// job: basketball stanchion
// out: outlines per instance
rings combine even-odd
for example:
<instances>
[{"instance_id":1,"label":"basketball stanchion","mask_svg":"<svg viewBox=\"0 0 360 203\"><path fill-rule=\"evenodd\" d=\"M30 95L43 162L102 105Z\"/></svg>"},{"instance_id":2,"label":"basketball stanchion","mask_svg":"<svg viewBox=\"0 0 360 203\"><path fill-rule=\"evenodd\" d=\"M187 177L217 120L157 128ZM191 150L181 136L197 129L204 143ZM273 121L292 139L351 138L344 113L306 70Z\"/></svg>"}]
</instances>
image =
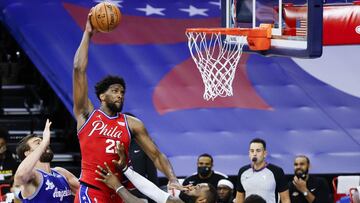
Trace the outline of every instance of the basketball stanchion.
<instances>
[{"instance_id":1,"label":"basketball stanchion","mask_svg":"<svg viewBox=\"0 0 360 203\"><path fill-rule=\"evenodd\" d=\"M263 24L258 28L189 28L185 31L188 38L188 46L192 57L202 77L205 88L203 96L205 100L213 100L217 97L225 97L234 95L232 85L238 63L243 52L244 45L247 44L251 50L266 50L270 49L271 43L271 31L272 25L268 24ZM236 37L236 43L231 44L224 41L225 37L226 36Z\"/></svg>"}]
</instances>

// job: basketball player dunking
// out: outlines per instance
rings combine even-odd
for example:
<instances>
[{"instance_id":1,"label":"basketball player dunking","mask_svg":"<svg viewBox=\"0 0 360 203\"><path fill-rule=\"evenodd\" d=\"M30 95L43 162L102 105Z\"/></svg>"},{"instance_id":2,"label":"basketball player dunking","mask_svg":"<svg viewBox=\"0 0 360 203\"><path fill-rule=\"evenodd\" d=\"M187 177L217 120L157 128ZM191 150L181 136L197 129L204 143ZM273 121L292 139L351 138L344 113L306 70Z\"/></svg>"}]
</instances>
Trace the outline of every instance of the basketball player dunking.
<instances>
[{"instance_id":1,"label":"basketball player dunking","mask_svg":"<svg viewBox=\"0 0 360 203\"><path fill-rule=\"evenodd\" d=\"M80 187L75 198L75 202L101 202L105 203L112 202L123 202L115 192L107 187L104 183L94 180L100 177L94 172L98 165L103 165L104 161L109 163L113 160L118 160L119 158L116 152L116 143L124 144L127 154L129 149L130 140L134 138L154 163L156 167L166 175L170 182L170 187L180 189L182 188L177 179L170 163L165 155L161 153L150 137L143 123L138 119L121 113L123 105L126 87L125 82L121 77L113 76L108 76L96 84L95 88L96 94L100 102L100 109L94 109L93 105L88 98L88 85L86 72L88 61L88 52L90 40L92 36L96 32L92 27L89 20L90 14L89 14L84 33L80 44L74 58L73 81L73 95L74 105L73 110L76 117L78 137L80 144L82 159L82 165L80 181ZM123 175L119 172L117 177L126 185ZM116 171L113 165L111 170Z\"/></svg>"}]
</instances>

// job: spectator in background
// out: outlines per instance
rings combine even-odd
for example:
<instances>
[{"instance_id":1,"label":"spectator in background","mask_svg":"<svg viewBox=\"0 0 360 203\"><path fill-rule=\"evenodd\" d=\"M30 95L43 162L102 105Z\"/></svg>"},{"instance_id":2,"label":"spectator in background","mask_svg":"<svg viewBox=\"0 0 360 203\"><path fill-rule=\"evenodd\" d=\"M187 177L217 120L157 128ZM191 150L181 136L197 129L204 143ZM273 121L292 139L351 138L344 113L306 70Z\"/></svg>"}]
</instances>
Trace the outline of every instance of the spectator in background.
<instances>
[{"instance_id":1,"label":"spectator in background","mask_svg":"<svg viewBox=\"0 0 360 203\"><path fill-rule=\"evenodd\" d=\"M293 203L330 203L329 197L329 193L330 193L328 185L325 179L311 175L309 175L310 161L308 157L304 155L297 155L294 161L294 172L295 174L292 181L289 182L289 190L291 201Z\"/></svg>"},{"instance_id":2,"label":"spectator in background","mask_svg":"<svg viewBox=\"0 0 360 203\"><path fill-rule=\"evenodd\" d=\"M261 196L253 194L253 195L248 196L245 200L244 203L266 203L266 202Z\"/></svg>"},{"instance_id":3,"label":"spectator in background","mask_svg":"<svg viewBox=\"0 0 360 203\"><path fill-rule=\"evenodd\" d=\"M233 192L234 186L232 182L226 179L221 179L218 183L217 187L217 191L218 197L217 203L232 203L234 199Z\"/></svg>"},{"instance_id":4,"label":"spectator in background","mask_svg":"<svg viewBox=\"0 0 360 203\"><path fill-rule=\"evenodd\" d=\"M236 203L244 203L244 199L249 196L253 194L259 195L265 199L268 203L273 203L278 202L278 194L280 194L280 198L282 203L290 203L288 187L287 181L284 174L283 169L275 165L267 163L265 159L267 155L266 145L265 141L259 138L255 138L250 142L249 157L251 161L251 164L245 166L240 169L238 175L237 189L236 198Z\"/></svg>"},{"instance_id":5,"label":"spectator in background","mask_svg":"<svg viewBox=\"0 0 360 203\"><path fill-rule=\"evenodd\" d=\"M8 137L9 135L7 130L3 128L0 128L0 184L6 183L8 184L12 182L15 173L18 165L12 154L8 149L7 147L7 143Z\"/></svg>"},{"instance_id":6,"label":"spectator in background","mask_svg":"<svg viewBox=\"0 0 360 203\"><path fill-rule=\"evenodd\" d=\"M228 177L227 175L220 173L216 171L213 171L213 160L212 156L206 153L199 155L197 162L197 173L193 175L186 178L183 183L184 186L189 185L189 184L196 185L200 183L209 183L216 188L219 180L223 179L227 179Z\"/></svg>"},{"instance_id":7,"label":"spectator in background","mask_svg":"<svg viewBox=\"0 0 360 203\"><path fill-rule=\"evenodd\" d=\"M196 185L200 183L208 183L214 187L215 188L216 188L219 181L219 180L228 178L227 176L221 173L214 171L213 170L213 160L212 156L206 153L199 155L197 162L197 173L193 175L186 178L183 183L183 186L192 185ZM191 197L186 194L187 193L181 192L179 196L185 202L191 202Z\"/></svg>"}]
</instances>

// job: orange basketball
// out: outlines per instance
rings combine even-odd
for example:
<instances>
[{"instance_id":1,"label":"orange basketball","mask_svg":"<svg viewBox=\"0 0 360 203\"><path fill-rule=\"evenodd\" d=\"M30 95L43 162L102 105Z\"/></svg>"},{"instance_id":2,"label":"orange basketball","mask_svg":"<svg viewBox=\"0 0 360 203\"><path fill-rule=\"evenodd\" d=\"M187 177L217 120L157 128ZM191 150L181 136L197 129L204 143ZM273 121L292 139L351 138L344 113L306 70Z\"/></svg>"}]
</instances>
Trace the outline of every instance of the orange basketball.
<instances>
[{"instance_id":1,"label":"orange basketball","mask_svg":"<svg viewBox=\"0 0 360 203\"><path fill-rule=\"evenodd\" d=\"M121 19L121 13L118 7L115 5L109 2L101 2L94 7L91 14L92 14L90 20L93 27L95 29L101 32L109 32L116 28L118 25Z\"/></svg>"}]
</instances>

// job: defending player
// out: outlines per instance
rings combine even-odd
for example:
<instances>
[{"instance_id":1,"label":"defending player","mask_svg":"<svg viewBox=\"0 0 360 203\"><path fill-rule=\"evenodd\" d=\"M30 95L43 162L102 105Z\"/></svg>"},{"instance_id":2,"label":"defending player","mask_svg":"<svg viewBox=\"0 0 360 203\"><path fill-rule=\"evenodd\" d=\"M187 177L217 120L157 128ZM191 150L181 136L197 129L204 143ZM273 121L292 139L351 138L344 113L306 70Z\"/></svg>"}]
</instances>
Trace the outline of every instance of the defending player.
<instances>
[{"instance_id":1,"label":"defending player","mask_svg":"<svg viewBox=\"0 0 360 203\"><path fill-rule=\"evenodd\" d=\"M154 184L147 179L131 169L132 168L128 167L123 170L124 174L142 193L158 203L189 203L187 202L196 203L216 203L217 195L216 190L211 184L207 183L200 183L194 186L187 186L187 190L185 192L186 195L189 196L189 200L183 200L178 197L175 197L163 191ZM143 203L144 201L131 194L119 181L115 175L111 170L105 161L105 169L100 166L98 166L97 174L103 178L96 179L99 181L104 182L107 186L111 188L128 203Z\"/></svg>"},{"instance_id":2,"label":"defending player","mask_svg":"<svg viewBox=\"0 0 360 203\"><path fill-rule=\"evenodd\" d=\"M95 31L92 27L89 21L90 14L89 14L84 33L80 44L74 58L73 81L73 95L74 105L73 109L77 122L78 135L82 156L82 174L80 179L81 185L74 202L92 201L103 202L122 202L122 200L110 189L103 183L95 181L96 174L94 172L99 164L119 159L115 149L117 143L123 143L128 154L130 139L134 138L154 163L156 167L166 175L170 182L170 186L180 189L181 187L174 173L171 165L165 155L161 153L150 137L143 123L138 119L121 113L123 105L126 88L125 82L122 77L112 76L108 76L96 84L95 88L96 94L100 102L100 109L94 109L93 105L88 98L88 85L86 72L88 61L88 52L90 40ZM125 181L120 172L118 178L126 185ZM115 171L115 167L111 167L111 171Z\"/></svg>"},{"instance_id":3,"label":"defending player","mask_svg":"<svg viewBox=\"0 0 360 203\"><path fill-rule=\"evenodd\" d=\"M211 184L205 183L200 183L195 186L187 185L185 193L188 197L188 200L183 200L177 197L171 196L170 194L163 191L151 182L127 166L126 162L127 156L125 153L125 149L123 145L117 144L116 150L119 156L119 160L114 160L112 161L116 168L121 169L123 173L135 186L141 192L156 202L161 203L182 203L186 202L201 203L215 203L217 199L217 193L215 188ZM111 188L120 196L127 202L132 203L140 203L143 201L138 198L132 195L120 182L112 171L107 163L105 162L105 168L98 166L98 170L94 171L103 178L96 178L97 181L104 182L107 186Z\"/></svg>"},{"instance_id":4,"label":"defending player","mask_svg":"<svg viewBox=\"0 0 360 203\"><path fill-rule=\"evenodd\" d=\"M50 163L53 157L53 153L49 147L50 141L50 128L51 122L47 119L42 139L34 135L28 135L21 140L16 150L19 157L22 161L17 170L14 179L14 184L17 189L17 198L21 199L23 203L42 202L55 202L72 203L74 199L73 193L74 195L79 187L78 179L71 173L62 167L50 168Z\"/></svg>"}]
</instances>

